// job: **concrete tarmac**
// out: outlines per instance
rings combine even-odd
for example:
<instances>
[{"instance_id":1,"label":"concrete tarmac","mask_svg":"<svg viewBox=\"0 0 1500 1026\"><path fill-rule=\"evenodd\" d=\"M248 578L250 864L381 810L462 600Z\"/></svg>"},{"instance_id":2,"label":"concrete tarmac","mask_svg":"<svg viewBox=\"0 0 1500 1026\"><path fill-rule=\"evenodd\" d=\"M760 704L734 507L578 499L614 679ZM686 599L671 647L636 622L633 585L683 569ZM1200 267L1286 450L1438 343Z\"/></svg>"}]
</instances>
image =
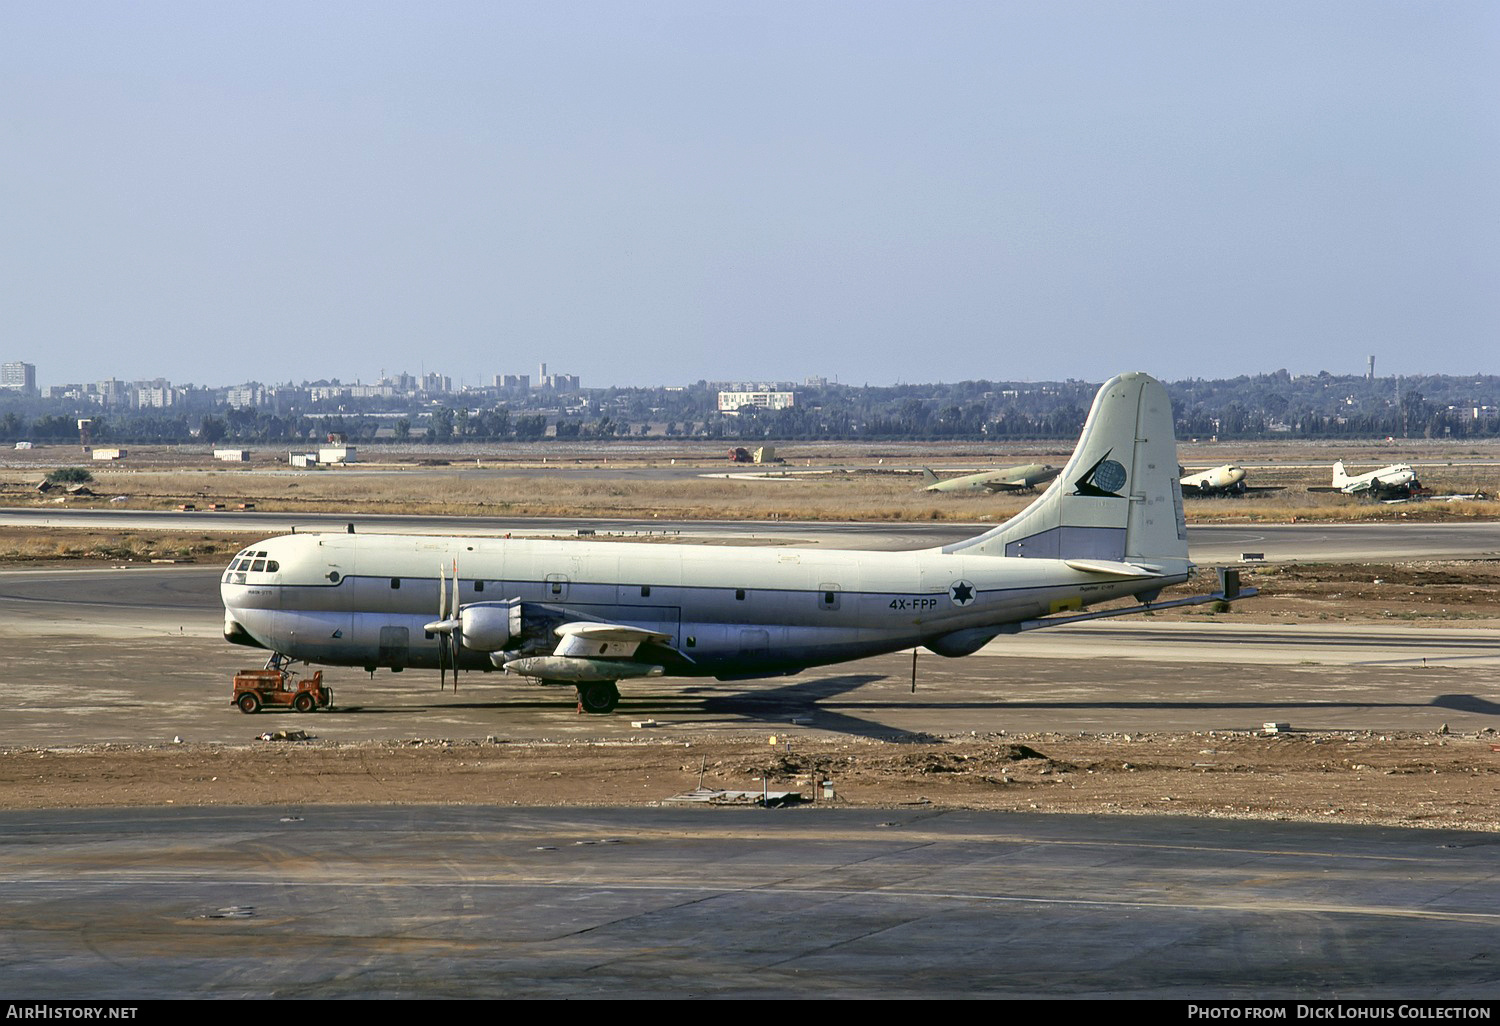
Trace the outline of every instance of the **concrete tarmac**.
<instances>
[{"instance_id":1,"label":"concrete tarmac","mask_svg":"<svg viewBox=\"0 0 1500 1026\"><path fill-rule=\"evenodd\" d=\"M0 986L10 999L120 1000L187 997L398 998L898 998L935 997L1487 999L1500 992L1495 946L1500 924L1495 835L1203 820L1050 816L928 810L281 808L0 813Z\"/></svg>"},{"instance_id":2,"label":"concrete tarmac","mask_svg":"<svg viewBox=\"0 0 1500 1026\"><path fill-rule=\"evenodd\" d=\"M132 511L126 510L49 510L0 508L0 526L121 530L212 530L267 537L292 531L343 531L351 524L362 533L443 533L528 536L577 536L581 530L628 539L696 540L732 538L745 542L842 548L898 550L937 546L971 537L996 525L985 523L964 524L818 523L773 521L671 521L651 519L603 519L353 514ZM1201 565L1234 563L1247 553L1261 553L1268 562L1328 562L1500 558L1500 523L1387 523L1348 525L1296 524L1270 525L1205 525L1189 527L1190 554Z\"/></svg>"}]
</instances>

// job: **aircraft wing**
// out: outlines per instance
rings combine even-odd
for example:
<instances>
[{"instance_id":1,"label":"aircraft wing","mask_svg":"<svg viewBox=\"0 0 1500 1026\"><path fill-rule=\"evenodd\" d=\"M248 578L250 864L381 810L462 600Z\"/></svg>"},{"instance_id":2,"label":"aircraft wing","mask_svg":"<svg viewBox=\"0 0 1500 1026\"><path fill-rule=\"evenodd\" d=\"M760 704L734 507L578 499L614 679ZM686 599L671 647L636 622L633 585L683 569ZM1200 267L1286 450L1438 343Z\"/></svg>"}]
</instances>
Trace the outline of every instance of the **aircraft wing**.
<instances>
[{"instance_id":1,"label":"aircraft wing","mask_svg":"<svg viewBox=\"0 0 1500 1026\"><path fill-rule=\"evenodd\" d=\"M1026 491L1033 490L1033 486L1020 482L1001 480L990 480L982 483L985 489L992 492L1007 491Z\"/></svg>"},{"instance_id":2,"label":"aircraft wing","mask_svg":"<svg viewBox=\"0 0 1500 1026\"><path fill-rule=\"evenodd\" d=\"M598 622L570 622L558 626L553 632L561 639L553 654L558 656L627 658L633 655L639 646L646 643L671 644L671 635L632 626Z\"/></svg>"},{"instance_id":3,"label":"aircraft wing","mask_svg":"<svg viewBox=\"0 0 1500 1026\"><path fill-rule=\"evenodd\" d=\"M569 621L556 626L552 631L560 640L549 654L491 657L492 661L508 672L555 682L588 683L664 675L665 667L660 660L664 653L691 664L690 658L670 647L671 635L635 626L595 621ZM654 658L637 650L648 644L658 646Z\"/></svg>"}]
</instances>

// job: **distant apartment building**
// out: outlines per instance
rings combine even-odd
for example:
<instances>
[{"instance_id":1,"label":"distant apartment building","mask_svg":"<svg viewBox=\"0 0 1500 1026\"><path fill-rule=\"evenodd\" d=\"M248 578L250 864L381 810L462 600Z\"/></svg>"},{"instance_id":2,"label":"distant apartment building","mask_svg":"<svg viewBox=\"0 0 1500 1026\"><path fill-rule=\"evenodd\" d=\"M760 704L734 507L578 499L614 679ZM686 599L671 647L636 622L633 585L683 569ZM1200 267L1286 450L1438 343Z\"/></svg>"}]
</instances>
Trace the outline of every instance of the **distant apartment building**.
<instances>
[{"instance_id":1,"label":"distant apartment building","mask_svg":"<svg viewBox=\"0 0 1500 1026\"><path fill-rule=\"evenodd\" d=\"M37 395L35 365L17 361L0 363L0 389L16 392L26 395Z\"/></svg>"},{"instance_id":2,"label":"distant apartment building","mask_svg":"<svg viewBox=\"0 0 1500 1026\"><path fill-rule=\"evenodd\" d=\"M505 374L496 376L496 387L508 390L529 390L531 386L531 380L530 375Z\"/></svg>"},{"instance_id":3,"label":"distant apartment building","mask_svg":"<svg viewBox=\"0 0 1500 1026\"><path fill-rule=\"evenodd\" d=\"M129 384L118 379L102 379L96 383L90 396L93 401L104 407L116 407L127 406L131 403L132 394Z\"/></svg>"},{"instance_id":4,"label":"distant apartment building","mask_svg":"<svg viewBox=\"0 0 1500 1026\"><path fill-rule=\"evenodd\" d=\"M256 407L267 403L271 397L271 390L259 383L251 382L232 387L227 390L225 396L225 404L239 409Z\"/></svg>"},{"instance_id":5,"label":"distant apartment building","mask_svg":"<svg viewBox=\"0 0 1500 1026\"><path fill-rule=\"evenodd\" d=\"M452 392L452 381L451 377L434 372L424 374L421 379L421 391L431 394L446 394Z\"/></svg>"},{"instance_id":6,"label":"distant apartment building","mask_svg":"<svg viewBox=\"0 0 1500 1026\"><path fill-rule=\"evenodd\" d=\"M136 381L133 386L132 403L136 409L155 408L167 408L177 405L178 394L164 377L148 381Z\"/></svg>"},{"instance_id":7,"label":"distant apartment building","mask_svg":"<svg viewBox=\"0 0 1500 1026\"><path fill-rule=\"evenodd\" d=\"M394 386L386 383L375 385L356 384L348 387L347 394L352 398L393 398L397 394Z\"/></svg>"},{"instance_id":8,"label":"distant apartment building","mask_svg":"<svg viewBox=\"0 0 1500 1026\"><path fill-rule=\"evenodd\" d=\"M729 413L737 412L744 406L773 410L787 409L795 405L794 392L786 391L719 391L718 396L718 411Z\"/></svg>"}]
</instances>

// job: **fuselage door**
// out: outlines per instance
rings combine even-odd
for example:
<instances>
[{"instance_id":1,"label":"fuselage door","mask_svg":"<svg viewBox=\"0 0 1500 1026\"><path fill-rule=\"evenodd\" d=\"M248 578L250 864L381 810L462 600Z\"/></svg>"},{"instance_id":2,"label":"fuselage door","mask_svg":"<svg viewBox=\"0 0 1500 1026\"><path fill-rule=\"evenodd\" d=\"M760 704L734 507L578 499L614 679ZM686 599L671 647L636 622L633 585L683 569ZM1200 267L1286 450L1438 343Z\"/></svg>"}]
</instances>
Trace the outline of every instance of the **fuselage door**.
<instances>
[{"instance_id":1,"label":"fuselage door","mask_svg":"<svg viewBox=\"0 0 1500 1026\"><path fill-rule=\"evenodd\" d=\"M384 626L379 629L377 660L379 665L400 669L406 667L409 656L409 628L402 626Z\"/></svg>"},{"instance_id":2,"label":"fuselage door","mask_svg":"<svg viewBox=\"0 0 1500 1026\"><path fill-rule=\"evenodd\" d=\"M769 631L765 629L749 628L742 628L739 632L739 646L737 654L739 659L752 662L764 661L770 657L770 638Z\"/></svg>"}]
</instances>

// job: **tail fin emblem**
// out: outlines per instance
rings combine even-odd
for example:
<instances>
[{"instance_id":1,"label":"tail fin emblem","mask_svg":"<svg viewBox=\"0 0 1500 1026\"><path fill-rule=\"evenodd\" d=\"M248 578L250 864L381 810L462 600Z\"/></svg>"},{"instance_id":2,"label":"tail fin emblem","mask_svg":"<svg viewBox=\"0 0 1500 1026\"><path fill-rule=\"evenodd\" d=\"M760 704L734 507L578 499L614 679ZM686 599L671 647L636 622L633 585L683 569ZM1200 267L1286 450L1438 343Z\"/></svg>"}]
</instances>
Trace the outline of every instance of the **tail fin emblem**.
<instances>
[{"instance_id":1,"label":"tail fin emblem","mask_svg":"<svg viewBox=\"0 0 1500 1026\"><path fill-rule=\"evenodd\" d=\"M1075 494L1081 495L1107 497L1122 497L1117 493L1126 483L1127 474L1123 465L1109 458L1111 449L1081 477L1075 483Z\"/></svg>"}]
</instances>

